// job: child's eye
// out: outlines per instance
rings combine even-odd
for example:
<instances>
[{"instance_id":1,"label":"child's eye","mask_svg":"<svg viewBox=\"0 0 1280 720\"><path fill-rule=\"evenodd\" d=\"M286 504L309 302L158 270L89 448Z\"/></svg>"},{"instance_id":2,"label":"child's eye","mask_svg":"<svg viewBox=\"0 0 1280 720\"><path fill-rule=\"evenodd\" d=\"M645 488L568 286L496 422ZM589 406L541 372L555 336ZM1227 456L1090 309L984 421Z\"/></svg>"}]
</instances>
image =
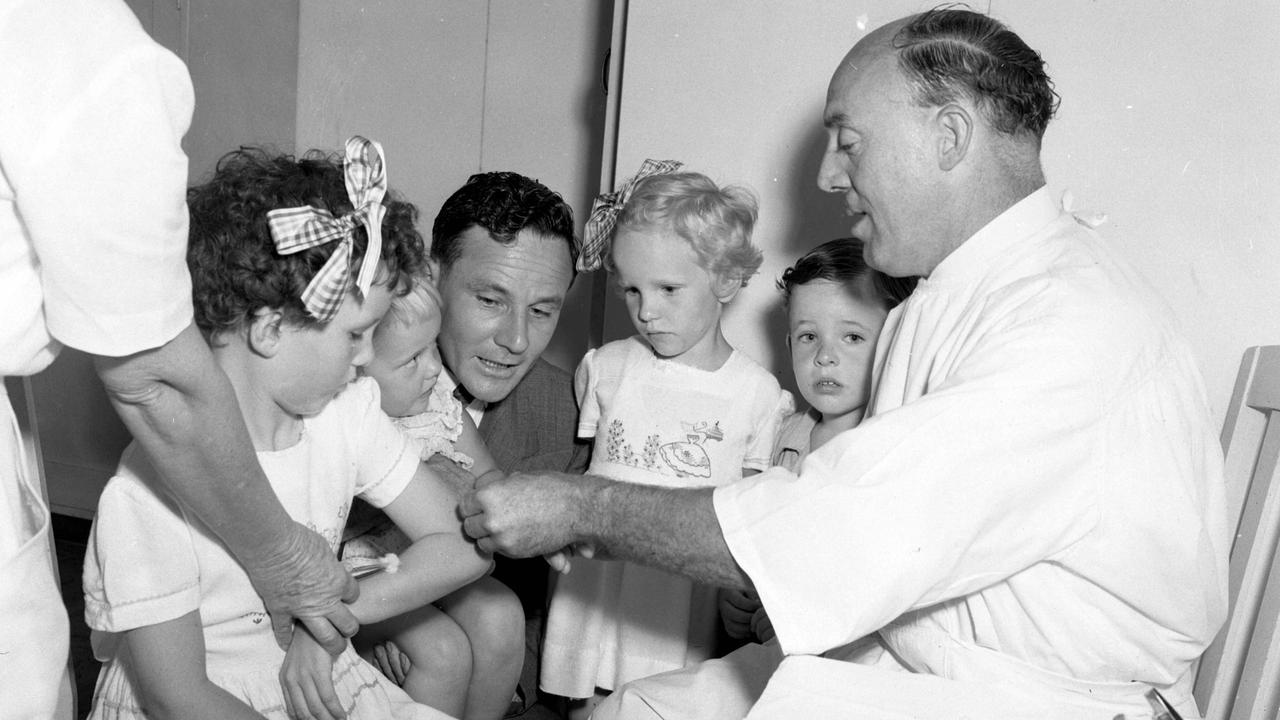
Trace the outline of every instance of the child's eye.
<instances>
[{"instance_id":1,"label":"child's eye","mask_svg":"<svg viewBox=\"0 0 1280 720\"><path fill-rule=\"evenodd\" d=\"M421 354L416 354L410 358L405 364L406 367L411 367L415 366L418 362Z\"/></svg>"},{"instance_id":2,"label":"child's eye","mask_svg":"<svg viewBox=\"0 0 1280 720\"><path fill-rule=\"evenodd\" d=\"M673 294L679 290L678 286L668 285L664 285L661 289L663 293L669 295Z\"/></svg>"},{"instance_id":3,"label":"child's eye","mask_svg":"<svg viewBox=\"0 0 1280 720\"><path fill-rule=\"evenodd\" d=\"M814 341L815 337L814 333L804 332L806 333L801 333L796 336L796 341L799 342L806 343Z\"/></svg>"},{"instance_id":4,"label":"child's eye","mask_svg":"<svg viewBox=\"0 0 1280 720\"><path fill-rule=\"evenodd\" d=\"M845 341L847 342L856 344L864 341L864 337L858 334L854 333L849 334L845 335Z\"/></svg>"}]
</instances>

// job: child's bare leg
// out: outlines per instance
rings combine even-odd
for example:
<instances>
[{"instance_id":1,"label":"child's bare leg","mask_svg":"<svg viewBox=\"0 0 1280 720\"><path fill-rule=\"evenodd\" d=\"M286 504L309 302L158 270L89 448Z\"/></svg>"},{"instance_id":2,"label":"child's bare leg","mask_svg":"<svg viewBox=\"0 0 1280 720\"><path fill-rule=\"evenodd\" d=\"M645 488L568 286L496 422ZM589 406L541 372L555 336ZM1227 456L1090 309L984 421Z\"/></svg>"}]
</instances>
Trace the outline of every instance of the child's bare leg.
<instances>
[{"instance_id":1,"label":"child's bare leg","mask_svg":"<svg viewBox=\"0 0 1280 720\"><path fill-rule=\"evenodd\" d=\"M503 717L518 683L524 660L524 614L519 599L507 586L491 577L486 576L442 598L439 605L462 629L470 640L473 670L465 710L460 716L465 720L496 720Z\"/></svg>"},{"instance_id":2,"label":"child's bare leg","mask_svg":"<svg viewBox=\"0 0 1280 720\"><path fill-rule=\"evenodd\" d=\"M384 621L363 626L354 640L355 647L362 657L378 666L373 649L389 640L410 659L410 664L401 686L411 698L455 717L461 717L466 706L468 689L473 673L470 643L467 635L460 625L436 607L429 605ZM389 674L393 681L398 678Z\"/></svg>"}]
</instances>

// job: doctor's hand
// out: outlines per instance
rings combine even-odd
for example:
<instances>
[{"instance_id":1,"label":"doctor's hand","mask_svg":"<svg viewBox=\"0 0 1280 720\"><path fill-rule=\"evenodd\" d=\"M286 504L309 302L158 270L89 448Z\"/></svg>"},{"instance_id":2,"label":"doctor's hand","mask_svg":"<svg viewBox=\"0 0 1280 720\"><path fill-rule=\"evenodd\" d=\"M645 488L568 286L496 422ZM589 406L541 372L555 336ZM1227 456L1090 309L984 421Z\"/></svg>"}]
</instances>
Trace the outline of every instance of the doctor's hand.
<instances>
[{"instance_id":1,"label":"doctor's hand","mask_svg":"<svg viewBox=\"0 0 1280 720\"><path fill-rule=\"evenodd\" d=\"M463 497L459 507L467 534L475 540L479 548L486 552L498 552L513 557L528 557L553 554L580 539L588 496L595 481L592 477L559 473L530 474L514 473L504 478L488 483Z\"/></svg>"}]
</instances>

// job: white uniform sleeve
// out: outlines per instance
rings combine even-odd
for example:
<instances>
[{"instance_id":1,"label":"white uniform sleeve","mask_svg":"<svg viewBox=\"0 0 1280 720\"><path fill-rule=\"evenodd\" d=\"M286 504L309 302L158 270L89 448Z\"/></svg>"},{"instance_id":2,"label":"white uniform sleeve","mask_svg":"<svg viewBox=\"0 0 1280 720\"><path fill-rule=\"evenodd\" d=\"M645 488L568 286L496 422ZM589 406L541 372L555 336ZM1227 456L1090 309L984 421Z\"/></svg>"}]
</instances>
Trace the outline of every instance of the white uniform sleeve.
<instances>
[{"instance_id":1,"label":"white uniform sleeve","mask_svg":"<svg viewBox=\"0 0 1280 720\"><path fill-rule=\"evenodd\" d=\"M916 400L863 422L858 428L834 438L805 459L798 479L780 467L715 490L714 503L729 549L757 587L787 653L815 653L854 640L908 611L976 591L1070 547L1098 521L1094 484L1101 472L1090 466L1102 409L1093 364L1107 361L1101 343L1080 327L1041 319L985 334L948 380Z\"/></svg>"},{"instance_id":2,"label":"white uniform sleeve","mask_svg":"<svg viewBox=\"0 0 1280 720\"><path fill-rule=\"evenodd\" d=\"M22 111L0 113L0 165L15 191L17 206L38 256L47 326L54 339L97 355L119 356L158 346L173 338L192 321L191 287L185 260L188 217L185 202L187 160L180 143L190 123L194 100L188 72L179 59L150 39L123 5L102 10L126 15L110 33L93 24L97 13L69 14L56 23L42 22L20 9L5 21L26 25L20 29L32 41L22 44L23 52L7 53L0 49L1 87L18 88L23 97L6 97L0 102ZM72 57L62 56L68 34L80 51ZM57 36L65 42L40 42L41 35Z\"/></svg>"},{"instance_id":3,"label":"white uniform sleeve","mask_svg":"<svg viewBox=\"0 0 1280 720\"><path fill-rule=\"evenodd\" d=\"M120 473L110 481L101 496L86 555L84 571L85 613L88 626L99 631L120 632L177 618L199 607L199 569L189 527L181 510L167 493L141 478L154 476L142 453L132 445L122 459Z\"/></svg>"}]
</instances>

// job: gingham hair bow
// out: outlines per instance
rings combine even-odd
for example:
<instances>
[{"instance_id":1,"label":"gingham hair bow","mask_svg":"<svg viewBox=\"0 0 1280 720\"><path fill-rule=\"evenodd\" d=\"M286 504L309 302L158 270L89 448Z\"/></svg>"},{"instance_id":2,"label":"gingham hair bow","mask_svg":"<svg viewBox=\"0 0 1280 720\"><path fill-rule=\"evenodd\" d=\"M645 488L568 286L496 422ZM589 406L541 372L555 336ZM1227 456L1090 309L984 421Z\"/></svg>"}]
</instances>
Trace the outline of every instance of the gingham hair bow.
<instances>
[{"instance_id":1,"label":"gingham hair bow","mask_svg":"<svg viewBox=\"0 0 1280 720\"><path fill-rule=\"evenodd\" d=\"M616 191L599 195L594 201L585 226L583 245L577 261L577 270L581 272L590 272L602 266L610 238L616 225L618 216L630 198L633 189L638 181L646 177L676 172L682 165L681 161L645 159L636 175L628 180Z\"/></svg>"},{"instance_id":2,"label":"gingham hair bow","mask_svg":"<svg viewBox=\"0 0 1280 720\"><path fill-rule=\"evenodd\" d=\"M337 240L341 243L304 290L301 299L310 316L325 323L336 315L345 297L351 272L350 263L354 248L354 231L358 224L364 224L369 242L355 283L362 295L367 296L376 274L382 247L381 225L385 210L382 204L387 188L384 157L381 144L359 136L354 136L346 141L344 168L345 186L354 210L336 219L328 210L309 206L268 211L268 223L278 254L288 255Z\"/></svg>"}]
</instances>

